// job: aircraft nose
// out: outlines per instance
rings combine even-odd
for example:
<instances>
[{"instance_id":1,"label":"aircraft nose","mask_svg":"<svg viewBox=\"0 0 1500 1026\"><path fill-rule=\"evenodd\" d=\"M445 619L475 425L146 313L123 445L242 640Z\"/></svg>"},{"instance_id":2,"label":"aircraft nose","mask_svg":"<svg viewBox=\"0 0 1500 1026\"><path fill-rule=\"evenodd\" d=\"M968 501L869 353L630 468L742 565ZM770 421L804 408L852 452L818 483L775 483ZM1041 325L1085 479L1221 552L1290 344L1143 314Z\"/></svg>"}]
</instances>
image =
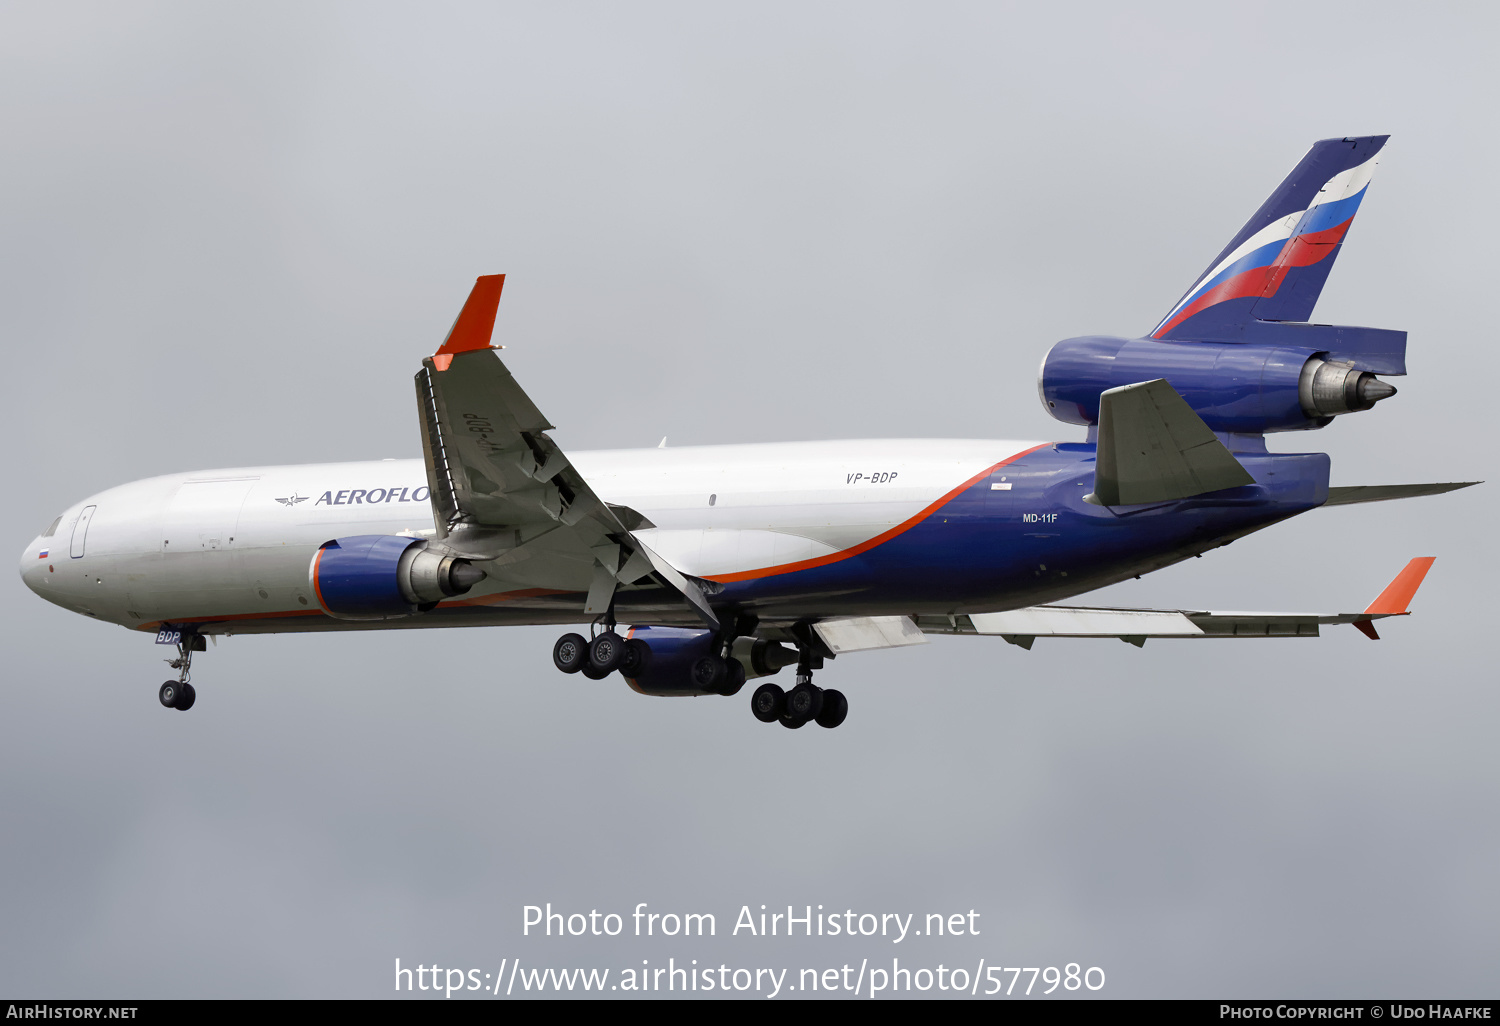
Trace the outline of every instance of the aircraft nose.
<instances>
[{"instance_id":1,"label":"aircraft nose","mask_svg":"<svg viewBox=\"0 0 1500 1026\"><path fill-rule=\"evenodd\" d=\"M37 537L22 552L19 563L19 571L23 582L34 592L42 594L50 568L49 558L51 554L49 546L50 539Z\"/></svg>"}]
</instances>

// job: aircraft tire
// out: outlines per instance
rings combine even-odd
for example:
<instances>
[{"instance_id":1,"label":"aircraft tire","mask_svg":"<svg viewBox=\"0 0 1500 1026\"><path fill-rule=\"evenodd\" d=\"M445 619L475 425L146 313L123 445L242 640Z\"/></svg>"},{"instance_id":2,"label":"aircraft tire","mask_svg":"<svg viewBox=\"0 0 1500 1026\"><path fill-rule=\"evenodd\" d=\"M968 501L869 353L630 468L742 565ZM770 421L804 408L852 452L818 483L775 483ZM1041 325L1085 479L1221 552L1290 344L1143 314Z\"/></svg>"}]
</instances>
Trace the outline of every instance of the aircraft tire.
<instances>
[{"instance_id":1,"label":"aircraft tire","mask_svg":"<svg viewBox=\"0 0 1500 1026\"><path fill-rule=\"evenodd\" d=\"M167 681L162 684L159 690L159 701L164 708L176 708L181 686L178 681Z\"/></svg>"},{"instance_id":2,"label":"aircraft tire","mask_svg":"<svg viewBox=\"0 0 1500 1026\"><path fill-rule=\"evenodd\" d=\"M816 718L816 722L821 726L828 729L836 728L844 722L848 712L848 702L843 693L837 690L830 689L823 692L823 706Z\"/></svg>"},{"instance_id":3,"label":"aircraft tire","mask_svg":"<svg viewBox=\"0 0 1500 1026\"><path fill-rule=\"evenodd\" d=\"M568 633L559 638L554 647L553 658L556 668L565 673L576 673L583 668L588 659L588 642L580 634Z\"/></svg>"},{"instance_id":4,"label":"aircraft tire","mask_svg":"<svg viewBox=\"0 0 1500 1026\"><path fill-rule=\"evenodd\" d=\"M592 680L602 680L609 676L614 671L610 670L601 670L592 665L590 662L585 662L580 672L586 678Z\"/></svg>"},{"instance_id":5,"label":"aircraft tire","mask_svg":"<svg viewBox=\"0 0 1500 1026\"><path fill-rule=\"evenodd\" d=\"M775 683L766 683L759 686L751 696L752 714L761 722L769 723L779 719L784 708L785 692Z\"/></svg>"},{"instance_id":6,"label":"aircraft tire","mask_svg":"<svg viewBox=\"0 0 1500 1026\"><path fill-rule=\"evenodd\" d=\"M728 676L728 669L723 660L712 654L700 658L693 663L690 669L690 677L695 688L700 691L716 694L724 684Z\"/></svg>"},{"instance_id":7,"label":"aircraft tire","mask_svg":"<svg viewBox=\"0 0 1500 1026\"><path fill-rule=\"evenodd\" d=\"M732 658L726 661L726 675L718 690L718 694L728 697L738 694L746 682L745 668L737 660Z\"/></svg>"},{"instance_id":8,"label":"aircraft tire","mask_svg":"<svg viewBox=\"0 0 1500 1026\"><path fill-rule=\"evenodd\" d=\"M786 694L786 713L805 722L816 718L823 708L824 703L823 690L810 684L801 684Z\"/></svg>"},{"instance_id":9,"label":"aircraft tire","mask_svg":"<svg viewBox=\"0 0 1500 1026\"><path fill-rule=\"evenodd\" d=\"M185 683L181 685L181 690L175 708L181 711L186 711L192 708L196 699L196 691L190 683Z\"/></svg>"},{"instance_id":10,"label":"aircraft tire","mask_svg":"<svg viewBox=\"0 0 1500 1026\"><path fill-rule=\"evenodd\" d=\"M649 667L652 655L650 647L647 643L639 639L630 639L625 642L625 652L618 670L625 676L633 678L643 675Z\"/></svg>"},{"instance_id":11,"label":"aircraft tire","mask_svg":"<svg viewBox=\"0 0 1500 1026\"><path fill-rule=\"evenodd\" d=\"M805 725L808 721L807 719L784 715L778 720L782 725L789 729L798 729Z\"/></svg>"},{"instance_id":12,"label":"aircraft tire","mask_svg":"<svg viewBox=\"0 0 1500 1026\"><path fill-rule=\"evenodd\" d=\"M590 667L596 671L607 674L619 668L625 657L626 643L615 631L605 631L595 637L588 647L588 662Z\"/></svg>"}]
</instances>

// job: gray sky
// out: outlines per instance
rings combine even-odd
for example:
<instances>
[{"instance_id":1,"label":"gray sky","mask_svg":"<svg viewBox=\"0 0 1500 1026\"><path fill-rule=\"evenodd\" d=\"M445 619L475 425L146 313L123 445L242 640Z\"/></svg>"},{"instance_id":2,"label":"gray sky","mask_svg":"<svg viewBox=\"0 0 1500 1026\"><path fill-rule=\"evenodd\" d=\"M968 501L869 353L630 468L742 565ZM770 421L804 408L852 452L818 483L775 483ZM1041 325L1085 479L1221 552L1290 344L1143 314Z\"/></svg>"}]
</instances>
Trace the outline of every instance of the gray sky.
<instances>
[{"instance_id":1,"label":"gray sky","mask_svg":"<svg viewBox=\"0 0 1500 1026\"><path fill-rule=\"evenodd\" d=\"M857 4L0 5L0 326L7 348L4 532L14 553L73 500L136 477L209 467L419 455L410 380L481 272L510 274L496 330L510 366L571 448L880 436L1078 438L1036 402L1034 369L1057 338L1148 330L1317 137L1391 132L1379 173L1317 310L1317 320L1409 329L1411 374L1389 404L1272 448L1330 451L1336 484L1495 478L1494 357L1496 11L1488 5ZM925 648L842 658L818 678L851 696L850 720L833 733L761 726L741 698L664 701L554 672L547 627L228 639L198 659L194 712L168 715L154 697L165 670L150 639L48 607L13 578L1 595L6 675L0 694L0 994L16 996L383 996L401 964L634 967L644 960L793 968L872 963L1102 966L1109 996L1486 996L1500 991L1500 840L1490 485L1447 497L1316 512L1101 597L1114 603L1233 608L1362 609L1411 555L1439 557L1413 610L1374 646L1350 628L1287 644L1052 642L1026 652L991 639L938 639ZM794 941L727 936L741 905L914 913L979 910L981 937ZM522 938L521 906L549 901L566 910L715 912L720 936L699 941Z\"/></svg>"}]
</instances>

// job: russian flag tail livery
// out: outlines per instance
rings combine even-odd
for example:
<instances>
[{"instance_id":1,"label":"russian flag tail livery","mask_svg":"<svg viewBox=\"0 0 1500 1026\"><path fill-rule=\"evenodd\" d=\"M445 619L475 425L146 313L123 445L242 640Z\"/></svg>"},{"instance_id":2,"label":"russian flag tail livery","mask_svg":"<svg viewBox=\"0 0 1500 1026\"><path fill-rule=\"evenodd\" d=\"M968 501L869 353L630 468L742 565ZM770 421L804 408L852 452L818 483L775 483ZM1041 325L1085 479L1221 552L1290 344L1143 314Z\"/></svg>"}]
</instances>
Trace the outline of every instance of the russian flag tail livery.
<instances>
[{"instance_id":1,"label":"russian flag tail livery","mask_svg":"<svg viewBox=\"0 0 1500 1026\"><path fill-rule=\"evenodd\" d=\"M1309 321L1315 304L1366 191L1387 135L1318 141L1149 336L1155 339L1190 340L1239 340L1251 322Z\"/></svg>"}]
</instances>

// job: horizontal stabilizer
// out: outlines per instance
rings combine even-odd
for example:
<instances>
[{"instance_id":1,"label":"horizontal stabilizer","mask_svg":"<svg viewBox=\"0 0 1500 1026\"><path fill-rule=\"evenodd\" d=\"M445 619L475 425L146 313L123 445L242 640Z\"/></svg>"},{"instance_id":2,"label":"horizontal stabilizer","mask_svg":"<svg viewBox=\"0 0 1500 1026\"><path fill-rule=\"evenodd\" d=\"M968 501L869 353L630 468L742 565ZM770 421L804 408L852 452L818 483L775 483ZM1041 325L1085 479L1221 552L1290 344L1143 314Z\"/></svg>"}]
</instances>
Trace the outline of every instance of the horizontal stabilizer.
<instances>
[{"instance_id":1,"label":"horizontal stabilizer","mask_svg":"<svg viewBox=\"0 0 1500 1026\"><path fill-rule=\"evenodd\" d=\"M1329 487L1325 506L1331 506L1391 500L1441 494L1478 484L1483 482L1451 482L1397 485Z\"/></svg>"},{"instance_id":2,"label":"horizontal stabilizer","mask_svg":"<svg viewBox=\"0 0 1500 1026\"><path fill-rule=\"evenodd\" d=\"M1110 389L1101 393L1094 491L1085 500L1104 507L1169 501L1254 483L1254 479L1164 378Z\"/></svg>"}]
</instances>

